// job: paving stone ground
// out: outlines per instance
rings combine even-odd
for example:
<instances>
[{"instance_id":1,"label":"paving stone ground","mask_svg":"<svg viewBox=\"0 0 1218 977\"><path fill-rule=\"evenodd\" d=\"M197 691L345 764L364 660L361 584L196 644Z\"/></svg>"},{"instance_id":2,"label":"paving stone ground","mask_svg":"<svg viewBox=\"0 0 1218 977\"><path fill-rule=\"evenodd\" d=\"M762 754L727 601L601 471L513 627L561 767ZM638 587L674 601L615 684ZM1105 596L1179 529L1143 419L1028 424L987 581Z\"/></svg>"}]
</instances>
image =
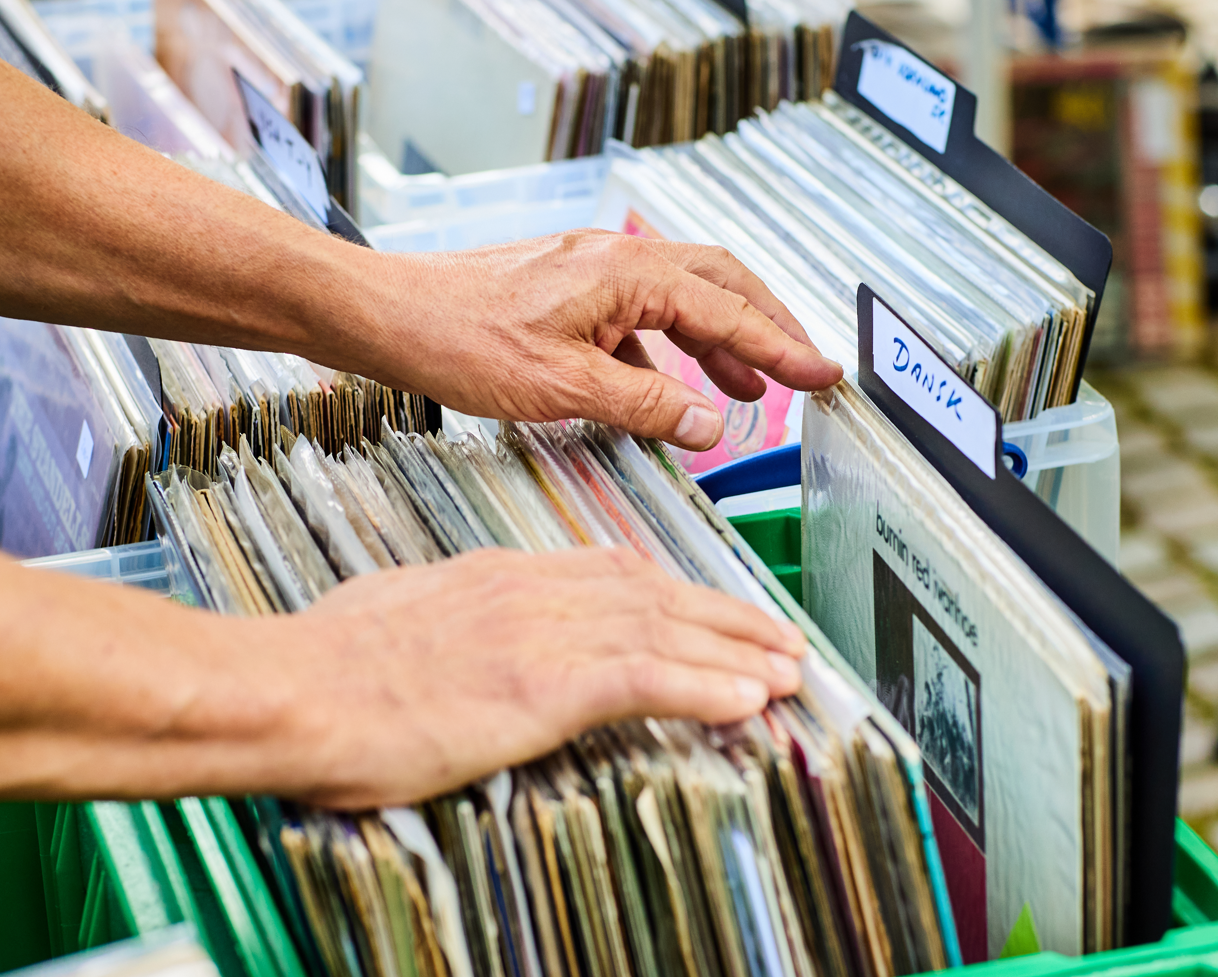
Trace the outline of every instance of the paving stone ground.
<instances>
[{"instance_id":1,"label":"paving stone ground","mask_svg":"<svg viewBox=\"0 0 1218 977\"><path fill-rule=\"evenodd\" d=\"M1181 747L1180 815L1218 848L1218 372L1203 366L1132 368L1098 374L1088 379L1115 405L1121 456L1121 530L1120 567L1122 572L1180 625L1188 657L1188 676Z\"/></svg>"}]
</instances>

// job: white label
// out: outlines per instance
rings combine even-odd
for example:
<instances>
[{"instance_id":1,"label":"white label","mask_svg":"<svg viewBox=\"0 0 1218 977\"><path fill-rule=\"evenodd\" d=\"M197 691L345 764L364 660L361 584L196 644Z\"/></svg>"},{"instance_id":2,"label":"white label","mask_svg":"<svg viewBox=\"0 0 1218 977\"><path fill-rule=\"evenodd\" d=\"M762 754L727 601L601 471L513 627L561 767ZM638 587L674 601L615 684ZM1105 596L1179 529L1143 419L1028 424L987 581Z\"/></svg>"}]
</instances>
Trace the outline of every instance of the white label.
<instances>
[{"instance_id":1,"label":"white label","mask_svg":"<svg viewBox=\"0 0 1218 977\"><path fill-rule=\"evenodd\" d=\"M76 451L75 457L83 478L87 478L94 449L94 439L86 419L83 420Z\"/></svg>"},{"instance_id":2,"label":"white label","mask_svg":"<svg viewBox=\"0 0 1218 977\"><path fill-rule=\"evenodd\" d=\"M863 57L857 91L883 112L941 154L945 151L954 105L956 86L951 80L903 48L880 40L862 41Z\"/></svg>"},{"instance_id":3,"label":"white label","mask_svg":"<svg viewBox=\"0 0 1218 977\"><path fill-rule=\"evenodd\" d=\"M995 450L997 429L994 410L987 401L954 372L941 358L878 300L873 299L873 360L875 372L895 394L949 440L991 479L995 477Z\"/></svg>"},{"instance_id":4,"label":"white label","mask_svg":"<svg viewBox=\"0 0 1218 977\"><path fill-rule=\"evenodd\" d=\"M323 223L327 220L329 197L322 163L316 151L290 122L255 88L238 73L237 78L244 97L248 120L254 129L260 146L270 160L278 175L300 195Z\"/></svg>"},{"instance_id":5,"label":"white label","mask_svg":"<svg viewBox=\"0 0 1218 977\"><path fill-rule=\"evenodd\" d=\"M534 82L525 80L518 83L517 96L517 111L520 116L530 116L534 114L536 107L536 86Z\"/></svg>"}]
</instances>

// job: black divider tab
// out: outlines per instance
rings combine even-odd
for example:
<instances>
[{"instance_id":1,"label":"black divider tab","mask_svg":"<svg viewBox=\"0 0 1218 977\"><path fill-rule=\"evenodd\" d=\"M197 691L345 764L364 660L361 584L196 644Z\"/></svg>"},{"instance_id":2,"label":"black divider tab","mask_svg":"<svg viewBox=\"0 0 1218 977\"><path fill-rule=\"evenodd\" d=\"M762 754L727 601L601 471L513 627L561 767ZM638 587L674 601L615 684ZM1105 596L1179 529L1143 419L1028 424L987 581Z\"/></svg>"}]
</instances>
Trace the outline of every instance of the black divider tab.
<instances>
[{"instance_id":1,"label":"black divider tab","mask_svg":"<svg viewBox=\"0 0 1218 977\"><path fill-rule=\"evenodd\" d=\"M1054 198L974 134L977 97L927 63L889 33L856 12L849 13L839 53L835 90L839 95L888 129L1060 261L1096 295L1082 343L1080 364L1085 361L1113 255L1110 239ZM1077 378L1071 400L1077 395Z\"/></svg>"},{"instance_id":2,"label":"black divider tab","mask_svg":"<svg viewBox=\"0 0 1218 977\"><path fill-rule=\"evenodd\" d=\"M1125 943L1138 944L1159 940L1170 925L1184 665L1184 653L1177 626L1006 468L1001 459L1001 425L996 428L993 477L952 431L932 422L941 403L929 407L915 397L903 398L884 378L899 351L890 338L880 347L876 341L893 319L920 343L916 332L864 284L858 289L859 384L865 393L949 483L981 519L1026 563L1045 585L1133 670L1128 737L1131 804L1130 892ZM945 371L951 368L934 356Z\"/></svg>"}]
</instances>

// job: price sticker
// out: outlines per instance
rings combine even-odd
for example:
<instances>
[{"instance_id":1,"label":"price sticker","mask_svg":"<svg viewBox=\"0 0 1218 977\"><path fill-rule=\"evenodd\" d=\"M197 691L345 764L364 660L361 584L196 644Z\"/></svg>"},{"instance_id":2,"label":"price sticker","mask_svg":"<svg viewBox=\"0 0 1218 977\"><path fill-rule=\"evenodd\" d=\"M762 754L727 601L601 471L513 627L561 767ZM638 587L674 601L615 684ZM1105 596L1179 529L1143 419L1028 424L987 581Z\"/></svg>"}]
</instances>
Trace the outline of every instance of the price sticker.
<instances>
[{"instance_id":1,"label":"price sticker","mask_svg":"<svg viewBox=\"0 0 1218 977\"><path fill-rule=\"evenodd\" d=\"M945 152L956 95L956 85L947 77L902 47L877 39L859 42L863 56L857 88L858 92L889 117L941 154Z\"/></svg>"},{"instance_id":2,"label":"price sticker","mask_svg":"<svg viewBox=\"0 0 1218 977\"><path fill-rule=\"evenodd\" d=\"M257 89L238 73L234 71L244 102L249 123L256 139L280 177L301 196L324 224L328 220L329 196L323 165L316 151L293 125Z\"/></svg>"},{"instance_id":3,"label":"price sticker","mask_svg":"<svg viewBox=\"0 0 1218 977\"><path fill-rule=\"evenodd\" d=\"M91 430L86 420L82 420L82 424L75 456L82 478L87 478L93 456L95 443Z\"/></svg>"},{"instance_id":4,"label":"price sticker","mask_svg":"<svg viewBox=\"0 0 1218 977\"><path fill-rule=\"evenodd\" d=\"M873 299L872 356L874 371L895 394L949 440L989 478L995 479L997 423L994 408L958 375L939 355L877 299Z\"/></svg>"}]
</instances>

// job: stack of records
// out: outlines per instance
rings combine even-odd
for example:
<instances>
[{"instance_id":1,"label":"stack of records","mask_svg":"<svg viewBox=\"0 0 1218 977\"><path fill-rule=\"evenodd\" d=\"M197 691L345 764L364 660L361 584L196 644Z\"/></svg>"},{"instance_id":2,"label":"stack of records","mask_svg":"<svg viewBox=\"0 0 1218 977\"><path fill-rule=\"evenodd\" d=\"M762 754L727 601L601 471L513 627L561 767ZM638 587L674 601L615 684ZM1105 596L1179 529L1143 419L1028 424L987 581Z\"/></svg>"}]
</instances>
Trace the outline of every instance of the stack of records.
<instances>
[{"instance_id":1,"label":"stack of records","mask_svg":"<svg viewBox=\"0 0 1218 977\"><path fill-rule=\"evenodd\" d=\"M599 153L611 137L639 147L692 140L708 132L725 133L756 108L774 108L781 99L816 98L831 78L833 27L845 13L834 0L803 2L765 1L747 9L748 24L714 0L456 0L389 0L380 9L371 73L372 103L369 131L404 173L439 171L458 174Z\"/></svg>"},{"instance_id":2,"label":"stack of records","mask_svg":"<svg viewBox=\"0 0 1218 977\"><path fill-rule=\"evenodd\" d=\"M162 410L151 384L126 338L122 335L72 327L49 327L58 331L71 349L107 419L108 426L116 439L115 464L109 495L111 502L100 545L118 545L137 542L148 537L150 522L145 493L141 491L147 473L159 471L163 467ZM134 339L137 350L143 341Z\"/></svg>"},{"instance_id":3,"label":"stack of records","mask_svg":"<svg viewBox=\"0 0 1218 977\"><path fill-rule=\"evenodd\" d=\"M690 147L646 150L615 161L596 221L599 227L645 236L723 245L768 283L804 325L822 352L854 371L857 357L856 291L864 280L886 298L967 381L999 408L1004 421L1019 421L1070 401L1083 366L1081 353L1094 295L1068 269L992 209L874 121L829 90L820 102L781 106L775 112L740 122L737 132L721 138L709 136ZM774 388L759 405L719 405L749 418L729 428L741 441L726 448L731 455L781 443L781 424L792 401L791 392ZM701 374L695 362L673 356L655 335L643 335L650 351L675 362L657 364L699 387ZM798 413L785 429L797 437Z\"/></svg>"},{"instance_id":4,"label":"stack of records","mask_svg":"<svg viewBox=\"0 0 1218 977\"><path fill-rule=\"evenodd\" d=\"M0 380L10 392L8 404L0 403L0 425L13 428L7 437L11 462L0 484L0 511L38 511L41 519L11 523L6 536L0 515L0 542L7 551L26 556L41 556L98 546L136 542L148 537L151 528L144 476L179 464L214 475L221 450L245 440L256 458L271 458L284 432L314 440L331 452L366 439L379 444L383 423L394 431L423 432L427 425L424 397L389 389L365 378L320 367L296 356L127 337L80 328L0 320ZM133 127L154 149L174 153L182 164L280 209L296 209L280 182L270 186L248 163L236 161L230 148L149 57L115 36L98 52L99 75L115 96L116 124Z\"/></svg>"},{"instance_id":5,"label":"stack of records","mask_svg":"<svg viewBox=\"0 0 1218 977\"><path fill-rule=\"evenodd\" d=\"M393 390L353 374L331 371L293 355L196 345L163 340L150 341L160 366L168 431L165 456L168 464L181 465L212 474L224 445L235 447L243 437L256 458L270 458L274 449L282 444L281 432L317 441L332 452L345 444L360 444L362 439L380 440L383 419L394 431L419 432L425 430L423 397Z\"/></svg>"},{"instance_id":6,"label":"stack of records","mask_svg":"<svg viewBox=\"0 0 1218 977\"><path fill-rule=\"evenodd\" d=\"M27 0L0 0L0 60L17 68L33 79L57 92L70 102L101 121L108 121L108 107L106 102L56 40Z\"/></svg>"},{"instance_id":7,"label":"stack of records","mask_svg":"<svg viewBox=\"0 0 1218 977\"><path fill-rule=\"evenodd\" d=\"M303 435L333 450L365 440L380 443L382 429L421 433L426 427L423 397L395 391L355 375L327 370L292 356L129 337L82 328L0 319L0 441L5 459L0 465L0 545L7 552L30 558L149 539L150 517L146 504L145 475L178 464L214 474L221 451L244 440L258 457L270 458L285 436Z\"/></svg>"},{"instance_id":8,"label":"stack of records","mask_svg":"<svg viewBox=\"0 0 1218 977\"><path fill-rule=\"evenodd\" d=\"M830 667L837 655L803 617L810 640L802 691L741 726L713 731L687 722L633 721L587 733L552 755L417 807L354 817L254 800L264 851L302 955L320 977L408 974L465 975L735 975L739 977L906 974L942 968L959 960L915 749L909 736L856 680ZM285 433L269 459L255 459L246 442L223 450L215 478L175 467L148 483L159 526L180 555L187 586L202 605L240 615L302 609L342 579L396 564L419 564L492 544L537 552L590 544L628 546L678 579L707 584L776 613L800 613L772 575L741 558L741 540L656 442L640 442L599 425L577 423L505 426L496 448L469 434L452 440L382 430L379 446L365 440L333 452Z\"/></svg>"},{"instance_id":9,"label":"stack of records","mask_svg":"<svg viewBox=\"0 0 1218 977\"><path fill-rule=\"evenodd\" d=\"M1130 669L1082 625L941 479L931 466L853 386L845 382L830 394L809 396L805 431L807 496L804 571L811 616L919 743L927 768L935 823L966 963L997 957L1022 912L1028 914L1043 948L1071 954L1110 949L1122 941L1129 840L1125 730L1130 688Z\"/></svg>"},{"instance_id":10,"label":"stack of records","mask_svg":"<svg viewBox=\"0 0 1218 977\"><path fill-rule=\"evenodd\" d=\"M354 206L359 97L362 72L319 39L279 0L156 0L155 9L157 59L176 83L234 149L249 147L251 136L244 105L233 74L235 69L302 133L323 161L329 191L345 209Z\"/></svg>"}]
</instances>

